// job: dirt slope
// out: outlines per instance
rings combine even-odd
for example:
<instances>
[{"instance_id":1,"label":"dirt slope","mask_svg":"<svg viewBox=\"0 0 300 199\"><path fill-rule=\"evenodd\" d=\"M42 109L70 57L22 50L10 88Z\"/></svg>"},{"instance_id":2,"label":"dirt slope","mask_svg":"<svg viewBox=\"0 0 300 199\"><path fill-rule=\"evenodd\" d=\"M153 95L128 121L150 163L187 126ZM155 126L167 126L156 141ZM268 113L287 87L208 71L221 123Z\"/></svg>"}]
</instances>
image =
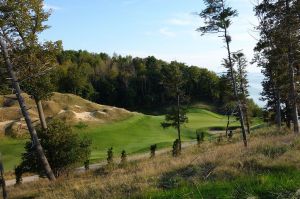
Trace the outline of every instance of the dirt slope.
<instances>
[{"instance_id":1,"label":"dirt slope","mask_svg":"<svg viewBox=\"0 0 300 199\"><path fill-rule=\"evenodd\" d=\"M75 124L79 122L94 123L106 123L125 119L134 114L124 109L108 106L97 104L84 99L78 96L71 94L54 93L50 100L43 102L44 111L47 119L52 118L59 118L71 124ZM11 135L15 136L22 135L26 130L26 126L20 110L18 102L15 99L15 95L8 95L4 96L0 96L0 135ZM39 123L37 110L34 101L26 94L22 94L25 100L31 116L33 121L37 124Z\"/></svg>"}]
</instances>

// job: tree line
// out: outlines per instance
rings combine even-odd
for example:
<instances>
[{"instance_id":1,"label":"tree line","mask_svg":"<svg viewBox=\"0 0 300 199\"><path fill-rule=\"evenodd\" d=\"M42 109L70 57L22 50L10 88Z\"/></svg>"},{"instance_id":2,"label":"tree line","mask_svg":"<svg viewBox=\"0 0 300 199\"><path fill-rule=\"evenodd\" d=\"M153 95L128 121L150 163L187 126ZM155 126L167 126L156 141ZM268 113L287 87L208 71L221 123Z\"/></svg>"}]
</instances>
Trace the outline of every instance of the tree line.
<instances>
[{"instance_id":1,"label":"tree line","mask_svg":"<svg viewBox=\"0 0 300 199\"><path fill-rule=\"evenodd\" d=\"M128 56L114 55L111 57L104 53L90 53L86 51L74 51L68 50L61 53L58 57L59 66L57 67L57 71L54 78L56 82L57 91L64 92L73 93L98 103L116 106L126 108L132 110L141 110L157 108L167 105L170 97L164 84L164 80L167 73L174 70L178 67L182 75L180 77L184 83L183 88L184 92L190 97L191 101L202 101L211 102L217 104L222 104L224 92L221 88L222 87L220 77L215 73L204 68L200 68L195 66L190 66L175 61L170 63L160 60L152 56L145 58L141 58Z\"/></svg>"},{"instance_id":2,"label":"tree line","mask_svg":"<svg viewBox=\"0 0 300 199\"><path fill-rule=\"evenodd\" d=\"M280 129L284 121L288 127L293 129L295 133L299 133L299 120L298 122L299 113L298 109L299 105L300 55L300 0L277 0L279 1L262 0L254 8L255 14L259 20L259 24L256 28L260 35L260 37L254 50L256 53L254 60L262 69L265 78L262 84L263 86L262 99L267 102L265 116L266 119L272 123L275 123Z\"/></svg>"}]
</instances>

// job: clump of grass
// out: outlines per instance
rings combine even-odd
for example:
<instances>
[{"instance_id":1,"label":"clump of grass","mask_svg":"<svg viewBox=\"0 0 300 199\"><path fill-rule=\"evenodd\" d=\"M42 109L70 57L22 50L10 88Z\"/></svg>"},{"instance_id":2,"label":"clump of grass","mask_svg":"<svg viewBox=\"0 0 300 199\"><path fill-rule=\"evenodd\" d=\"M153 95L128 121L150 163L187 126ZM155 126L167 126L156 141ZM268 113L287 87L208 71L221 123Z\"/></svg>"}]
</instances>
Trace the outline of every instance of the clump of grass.
<instances>
[{"instance_id":1,"label":"clump of grass","mask_svg":"<svg viewBox=\"0 0 300 199\"><path fill-rule=\"evenodd\" d=\"M153 144L155 145L151 145L150 148L150 158L154 158L156 153L157 145L158 144Z\"/></svg>"},{"instance_id":2,"label":"clump of grass","mask_svg":"<svg viewBox=\"0 0 300 199\"><path fill-rule=\"evenodd\" d=\"M261 153L266 156L272 159L276 158L280 156L286 152L288 151L288 146L279 146L265 145L267 146L262 146L258 147L257 152L260 153Z\"/></svg>"},{"instance_id":3,"label":"clump of grass","mask_svg":"<svg viewBox=\"0 0 300 199\"><path fill-rule=\"evenodd\" d=\"M291 134L291 130L285 127L280 129L277 128L273 126L269 126L265 128L260 128L255 131L255 135L253 136L263 136L267 137L278 136L282 136L286 135Z\"/></svg>"},{"instance_id":4,"label":"clump of grass","mask_svg":"<svg viewBox=\"0 0 300 199\"><path fill-rule=\"evenodd\" d=\"M85 123L83 122L79 122L75 125L74 126L75 128L80 129L85 129L89 126Z\"/></svg>"}]
</instances>

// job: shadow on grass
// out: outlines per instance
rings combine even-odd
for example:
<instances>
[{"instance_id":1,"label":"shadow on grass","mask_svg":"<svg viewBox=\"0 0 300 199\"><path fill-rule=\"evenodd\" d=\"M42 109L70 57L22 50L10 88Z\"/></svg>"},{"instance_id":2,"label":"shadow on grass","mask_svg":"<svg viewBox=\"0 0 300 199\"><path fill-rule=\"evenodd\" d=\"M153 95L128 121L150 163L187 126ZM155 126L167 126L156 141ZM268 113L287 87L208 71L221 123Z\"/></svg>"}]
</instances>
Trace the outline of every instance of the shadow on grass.
<instances>
[{"instance_id":1,"label":"shadow on grass","mask_svg":"<svg viewBox=\"0 0 300 199\"><path fill-rule=\"evenodd\" d=\"M166 189L171 189L180 187L181 185L194 180L204 180L209 179L213 176L211 174L216 167L216 163L209 162L198 166L190 165L186 167L163 174L159 180L158 185L159 188Z\"/></svg>"},{"instance_id":2,"label":"shadow on grass","mask_svg":"<svg viewBox=\"0 0 300 199\"><path fill-rule=\"evenodd\" d=\"M143 194L142 198L233 198L240 199L252 197L261 199L284 198L300 198L296 196L296 192L300 187L300 170L291 166L264 166L254 161L244 162L243 167L239 170L245 172L230 180L221 178L213 173L217 166L211 163L204 166L189 166L164 174L160 179L158 189L154 192L150 192Z\"/></svg>"}]
</instances>

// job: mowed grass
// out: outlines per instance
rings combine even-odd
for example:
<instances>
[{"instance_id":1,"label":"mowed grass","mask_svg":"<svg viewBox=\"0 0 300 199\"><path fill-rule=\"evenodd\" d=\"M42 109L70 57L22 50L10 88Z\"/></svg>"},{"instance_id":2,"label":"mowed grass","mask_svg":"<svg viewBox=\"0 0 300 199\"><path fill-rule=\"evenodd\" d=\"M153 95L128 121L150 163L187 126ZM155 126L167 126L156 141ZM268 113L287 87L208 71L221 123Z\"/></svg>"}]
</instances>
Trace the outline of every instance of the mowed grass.
<instances>
[{"instance_id":1,"label":"mowed grass","mask_svg":"<svg viewBox=\"0 0 300 199\"><path fill-rule=\"evenodd\" d=\"M116 157L120 156L122 150L125 150L129 154L145 152L149 151L150 145L157 144L158 148L171 147L173 142L177 137L177 132L174 128L162 129L161 124L164 120L164 116L153 116L138 114L126 120L120 122L98 126L91 126L85 129L75 129L77 132L92 139L92 148L91 161L93 162L104 159L105 159L108 147L113 147ZM195 131L200 128L206 128L218 126L225 126L227 121L225 117L203 109L194 108L189 110L188 116L189 122L182 127L182 142L195 140L196 136Z\"/></svg>"},{"instance_id":2,"label":"mowed grass","mask_svg":"<svg viewBox=\"0 0 300 199\"><path fill-rule=\"evenodd\" d=\"M2 162L3 160L5 170L11 170L20 162L21 158L21 154L24 150L24 148L26 140L18 140L10 138L6 138L2 137L0 139L0 152L2 155Z\"/></svg>"},{"instance_id":3,"label":"mowed grass","mask_svg":"<svg viewBox=\"0 0 300 199\"><path fill-rule=\"evenodd\" d=\"M172 143L177 137L177 132L174 128L162 129L161 124L164 120L164 116L154 116L139 114L135 114L135 115L125 120L117 122L101 125L90 124L85 128L81 129L75 128L73 129L82 136L86 136L92 139L92 147L91 162L96 162L105 159L108 148L113 147L115 157L119 157L123 149L129 154L143 153L149 151L150 145L154 144L158 144L158 149L166 147L172 147ZM190 141L196 139L195 131L196 129L222 126L225 126L227 122L226 117L200 108L191 108L188 113L189 123L185 124L182 129L182 141ZM19 162L26 140L17 140L5 138L0 138L0 152L3 154L3 158L6 170L12 170ZM238 125L238 123L236 122L231 125Z\"/></svg>"}]
</instances>

